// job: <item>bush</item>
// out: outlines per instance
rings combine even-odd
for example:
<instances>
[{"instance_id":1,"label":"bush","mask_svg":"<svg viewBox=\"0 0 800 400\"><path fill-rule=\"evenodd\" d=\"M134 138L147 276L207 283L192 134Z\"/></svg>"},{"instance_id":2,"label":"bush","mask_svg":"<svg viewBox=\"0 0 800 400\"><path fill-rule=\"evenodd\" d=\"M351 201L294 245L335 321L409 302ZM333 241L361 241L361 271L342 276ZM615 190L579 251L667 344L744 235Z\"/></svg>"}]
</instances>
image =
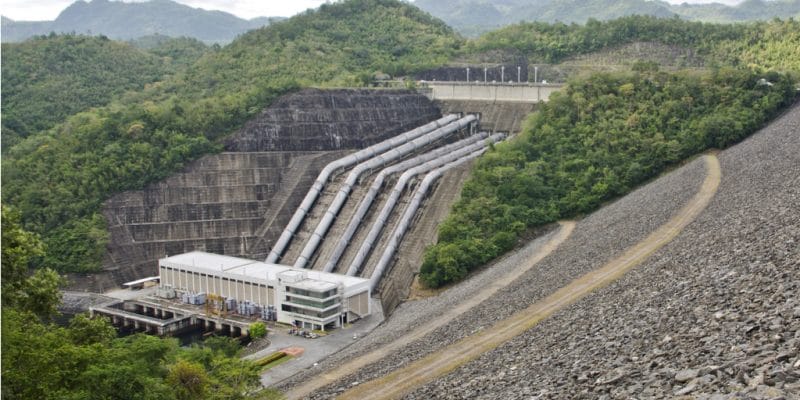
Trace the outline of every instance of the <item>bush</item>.
<instances>
[{"instance_id":1,"label":"bush","mask_svg":"<svg viewBox=\"0 0 800 400\"><path fill-rule=\"evenodd\" d=\"M252 339L258 339L266 336L267 332L266 325L262 322L256 322L251 324L249 328L249 334Z\"/></svg>"}]
</instances>

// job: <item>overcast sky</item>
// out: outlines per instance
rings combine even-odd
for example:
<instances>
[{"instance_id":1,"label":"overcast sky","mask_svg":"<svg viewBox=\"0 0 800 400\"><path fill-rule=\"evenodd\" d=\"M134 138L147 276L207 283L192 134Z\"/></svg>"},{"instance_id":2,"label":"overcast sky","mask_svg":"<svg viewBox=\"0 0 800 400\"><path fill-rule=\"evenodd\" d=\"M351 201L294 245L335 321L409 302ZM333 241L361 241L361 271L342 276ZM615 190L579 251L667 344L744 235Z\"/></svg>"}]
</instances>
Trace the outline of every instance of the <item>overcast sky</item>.
<instances>
[{"instance_id":1,"label":"overcast sky","mask_svg":"<svg viewBox=\"0 0 800 400\"><path fill-rule=\"evenodd\" d=\"M310 8L316 8L326 0L183 0L175 0L178 2L196 8L225 11L246 19L262 16L290 16ZM0 0L0 14L15 20L54 20L60 12L77 0ZM124 0L129 3L133 0Z\"/></svg>"},{"instance_id":2,"label":"overcast sky","mask_svg":"<svg viewBox=\"0 0 800 400\"><path fill-rule=\"evenodd\" d=\"M176 1L196 8L225 11L243 18L249 19L260 16L290 16L310 8L314 8L325 2L325 0L178 0ZM76 0L0 0L0 14L15 20L29 21L34 20L54 20L60 12ZM685 2L692 3L707 3L712 1L706 0L666 0L671 3L678 4ZM743 0L716 0L716 2L728 4L738 4ZM129 3L133 0L124 0Z\"/></svg>"}]
</instances>

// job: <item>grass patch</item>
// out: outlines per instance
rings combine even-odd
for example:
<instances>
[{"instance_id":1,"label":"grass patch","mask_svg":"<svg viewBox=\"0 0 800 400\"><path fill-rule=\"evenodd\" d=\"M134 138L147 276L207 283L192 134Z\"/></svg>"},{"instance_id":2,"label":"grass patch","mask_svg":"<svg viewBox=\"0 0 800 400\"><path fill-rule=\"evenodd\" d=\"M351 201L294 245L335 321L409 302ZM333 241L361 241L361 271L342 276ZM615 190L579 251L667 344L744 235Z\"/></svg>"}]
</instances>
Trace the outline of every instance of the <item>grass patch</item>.
<instances>
[{"instance_id":1,"label":"grass patch","mask_svg":"<svg viewBox=\"0 0 800 400\"><path fill-rule=\"evenodd\" d=\"M285 358L290 357L285 352L279 351L255 361L255 364L261 367L264 367L275 362Z\"/></svg>"},{"instance_id":2,"label":"grass patch","mask_svg":"<svg viewBox=\"0 0 800 400\"><path fill-rule=\"evenodd\" d=\"M292 359L293 357L284 353L280 353L284 355L284 356L277 359L261 366L261 371L263 372L277 366L282 364Z\"/></svg>"}]
</instances>

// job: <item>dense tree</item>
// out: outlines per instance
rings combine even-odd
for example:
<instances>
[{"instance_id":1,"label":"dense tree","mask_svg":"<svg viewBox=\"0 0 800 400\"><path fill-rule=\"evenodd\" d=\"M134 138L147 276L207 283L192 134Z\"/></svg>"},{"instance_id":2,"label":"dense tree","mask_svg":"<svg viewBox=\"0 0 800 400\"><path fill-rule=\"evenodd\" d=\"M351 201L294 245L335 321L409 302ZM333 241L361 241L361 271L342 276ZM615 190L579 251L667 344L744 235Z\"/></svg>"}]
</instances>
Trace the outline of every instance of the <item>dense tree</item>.
<instances>
[{"instance_id":1,"label":"dense tree","mask_svg":"<svg viewBox=\"0 0 800 400\"><path fill-rule=\"evenodd\" d=\"M273 391L261 391L259 369L252 361L238 359L239 354L230 355L201 346L180 348L176 339L165 339L139 334L123 338L115 338L114 330L105 319L90 319L84 316L75 317L69 327L41 323L29 313L4 306L2 322L2 381L4 398L59 399L252 399L275 395Z\"/></svg>"},{"instance_id":2,"label":"dense tree","mask_svg":"<svg viewBox=\"0 0 800 400\"><path fill-rule=\"evenodd\" d=\"M461 279L472 269L512 248L526 229L591 211L604 202L621 195L674 164L708 148L723 148L740 140L756 130L795 98L794 82L786 76L776 73L758 74L746 71L723 68L707 73L667 73L652 71L618 74L598 74L571 81L563 92L554 94L527 122L521 134L508 143L502 143L479 160L463 189L462 196L439 229L438 243L426 250L420 277L425 284L435 287Z\"/></svg>"},{"instance_id":3,"label":"dense tree","mask_svg":"<svg viewBox=\"0 0 800 400\"><path fill-rule=\"evenodd\" d=\"M44 253L43 246L38 236L21 228L18 214L2 205L2 276L2 305L4 310L13 308L31 313L41 318L48 319L56 314L61 297L58 286L64 282L61 277L54 271L50 269L38 269L30 275L30 269L33 265L33 260L41 258Z\"/></svg>"},{"instance_id":4,"label":"dense tree","mask_svg":"<svg viewBox=\"0 0 800 400\"><path fill-rule=\"evenodd\" d=\"M250 336L254 339L262 338L262 337L266 336L267 332L266 325L262 322L258 322L251 324L249 328L249 332Z\"/></svg>"},{"instance_id":5,"label":"dense tree","mask_svg":"<svg viewBox=\"0 0 800 400\"><path fill-rule=\"evenodd\" d=\"M218 47L211 47L196 39L187 37L181 37L175 38L163 35L156 34L142 37L130 41L131 44L163 59L168 64L178 67L185 67L191 65L207 52L212 50Z\"/></svg>"},{"instance_id":6,"label":"dense tree","mask_svg":"<svg viewBox=\"0 0 800 400\"><path fill-rule=\"evenodd\" d=\"M800 22L792 19L726 25L684 21L676 18L667 19L648 16L629 16L609 21L599 21L591 19L584 25L557 23L550 24L541 22L520 23L487 33L472 41L464 49L464 57L500 51L523 56L536 63L556 63L570 57L638 41L646 41L687 47L714 63L722 65L739 65L757 69L762 72L771 69L782 71L800 71L800 50L797 45Z\"/></svg>"},{"instance_id":7,"label":"dense tree","mask_svg":"<svg viewBox=\"0 0 800 400\"><path fill-rule=\"evenodd\" d=\"M92 107L104 105L127 90L140 90L147 84L163 78L169 66L162 58L119 42L112 41L107 38L70 35L49 35L35 38L20 44L2 43L2 84L3 90L2 113L2 145L5 152L20 140L30 135L49 128L62 121L68 116Z\"/></svg>"}]
</instances>

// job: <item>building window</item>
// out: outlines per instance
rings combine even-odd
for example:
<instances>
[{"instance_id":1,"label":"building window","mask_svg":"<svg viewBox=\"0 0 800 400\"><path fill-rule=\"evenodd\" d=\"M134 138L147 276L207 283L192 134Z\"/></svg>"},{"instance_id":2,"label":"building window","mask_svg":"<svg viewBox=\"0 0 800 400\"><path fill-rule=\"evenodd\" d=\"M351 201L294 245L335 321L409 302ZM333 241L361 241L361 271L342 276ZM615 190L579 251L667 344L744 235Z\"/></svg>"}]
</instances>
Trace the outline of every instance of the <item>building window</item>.
<instances>
[{"instance_id":1,"label":"building window","mask_svg":"<svg viewBox=\"0 0 800 400\"><path fill-rule=\"evenodd\" d=\"M286 292L289 293L307 297L311 297L316 298L323 299L335 296L339 289L334 289L322 292L318 292L295 288L287 286L286 288Z\"/></svg>"},{"instance_id":2,"label":"building window","mask_svg":"<svg viewBox=\"0 0 800 400\"><path fill-rule=\"evenodd\" d=\"M325 301L324 302L298 298L289 296L286 296L286 301L291 303L313 307L321 309L327 308L339 303L339 300L335 298Z\"/></svg>"},{"instance_id":3,"label":"building window","mask_svg":"<svg viewBox=\"0 0 800 400\"><path fill-rule=\"evenodd\" d=\"M281 308L283 312L284 311L316 318L326 318L337 315L341 312L338 307L324 312L314 311L292 306L287 304L282 304Z\"/></svg>"}]
</instances>

